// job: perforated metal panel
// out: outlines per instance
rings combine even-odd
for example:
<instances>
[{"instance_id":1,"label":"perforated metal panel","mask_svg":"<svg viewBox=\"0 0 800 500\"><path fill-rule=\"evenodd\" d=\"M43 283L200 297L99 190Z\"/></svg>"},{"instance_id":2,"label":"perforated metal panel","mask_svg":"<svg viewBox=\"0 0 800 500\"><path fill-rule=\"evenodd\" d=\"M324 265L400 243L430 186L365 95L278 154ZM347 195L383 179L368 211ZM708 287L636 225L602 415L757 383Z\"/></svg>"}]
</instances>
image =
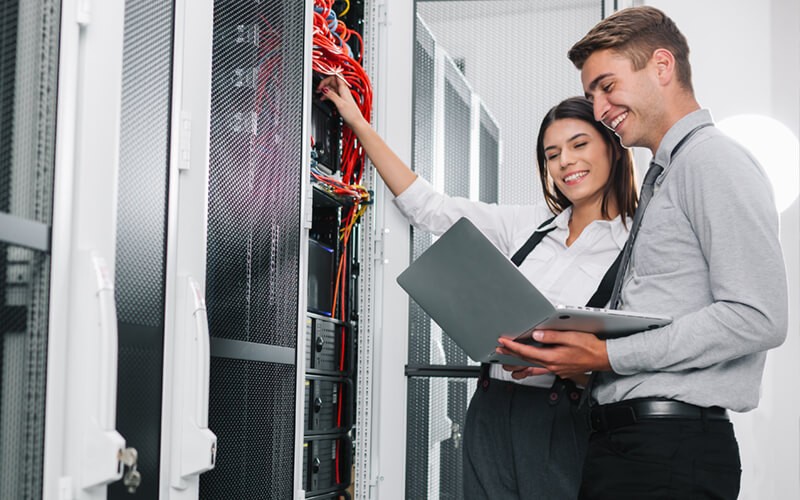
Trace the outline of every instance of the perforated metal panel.
<instances>
[{"instance_id":1,"label":"perforated metal panel","mask_svg":"<svg viewBox=\"0 0 800 500\"><path fill-rule=\"evenodd\" d=\"M154 498L158 496L162 385L167 205L171 93L173 2L163 0L127 0L125 4L118 187L115 295L117 309L119 343L117 417L117 429L138 452L137 467L144 479L134 498ZM109 486L108 493L110 499L132 498L123 484L117 481Z\"/></svg>"},{"instance_id":2,"label":"perforated metal panel","mask_svg":"<svg viewBox=\"0 0 800 500\"><path fill-rule=\"evenodd\" d=\"M21 222L23 226L35 225L49 231L52 215L58 51L60 2L44 0L5 1L0 8L0 213ZM0 498L39 498L42 490L46 367L48 332L50 261L49 248L25 248L10 244L0 236ZM9 239L17 235L5 234Z\"/></svg>"},{"instance_id":3,"label":"perforated metal panel","mask_svg":"<svg viewBox=\"0 0 800 500\"><path fill-rule=\"evenodd\" d=\"M414 100L413 169L422 177L432 181L434 155L434 139L435 43L426 26L417 17L415 27L414 64ZM425 498L423 485L427 482L418 480L427 477L428 454L427 449L427 412L419 410L428 406L429 388L425 381L415 382L416 391L409 390L407 394L407 428L408 444L406 454L406 478L417 478L406 482L406 498ZM420 365L430 363L430 345L431 323L430 318L417 303L409 298L409 328L408 363ZM410 233L411 243L410 247L412 260L422 254L432 243L432 236L428 233L411 228Z\"/></svg>"},{"instance_id":4,"label":"perforated metal panel","mask_svg":"<svg viewBox=\"0 0 800 500\"><path fill-rule=\"evenodd\" d=\"M499 154L499 128L484 106L481 106L480 112L479 129L480 154L479 173L479 199L484 202L491 203L498 203L498 196L500 159Z\"/></svg>"},{"instance_id":5,"label":"perforated metal panel","mask_svg":"<svg viewBox=\"0 0 800 500\"><path fill-rule=\"evenodd\" d=\"M568 49L588 31L602 17L602 2L598 0L489 0L421 1L417 0L417 12L431 30L437 42L454 60L463 61L464 73L471 86L491 111L503 133L503 171L500 177L499 200L503 203L532 203L543 200L535 166L535 143L538 125L547 110L565 97L583 94L578 73L566 57Z\"/></svg>"},{"instance_id":6,"label":"perforated metal panel","mask_svg":"<svg viewBox=\"0 0 800 500\"><path fill-rule=\"evenodd\" d=\"M303 182L303 124L304 30L306 2L291 0L218 0L214 2L206 292L210 336L214 338L294 350L297 346L301 220L300 203ZM293 498L296 366L218 356L213 343L208 427L217 434L219 450L215 469L201 476L200 497L209 499L232 498L284 499Z\"/></svg>"},{"instance_id":7,"label":"perforated metal panel","mask_svg":"<svg viewBox=\"0 0 800 500\"><path fill-rule=\"evenodd\" d=\"M0 8L0 131L0 211L23 218L47 224L51 222L53 169L55 138L56 89L60 11L59 2L51 0L11 1L4 2Z\"/></svg>"},{"instance_id":8,"label":"perforated metal panel","mask_svg":"<svg viewBox=\"0 0 800 500\"><path fill-rule=\"evenodd\" d=\"M469 197L470 191L469 176L471 133L470 135L471 113L471 91L461 71L448 55L444 67L444 114L443 119L445 192L452 196Z\"/></svg>"},{"instance_id":9,"label":"perforated metal panel","mask_svg":"<svg viewBox=\"0 0 800 500\"><path fill-rule=\"evenodd\" d=\"M439 499L458 500L463 499L462 485L463 481L462 434L466 415L466 405L475 387L475 379L411 377L408 384L409 412L426 415L426 426L409 425L407 429L407 440L415 445L407 447L407 477L405 498L409 500L423 499ZM431 411L430 401L446 402L448 418L435 418L443 416ZM413 406L412 401L426 400L426 405ZM432 450L426 444L431 442L436 443ZM416 458L413 462L410 457Z\"/></svg>"},{"instance_id":10,"label":"perforated metal panel","mask_svg":"<svg viewBox=\"0 0 800 500\"><path fill-rule=\"evenodd\" d=\"M117 226L117 252L115 278L117 315L121 322L160 327L163 321L166 199L167 194L171 84L173 6L171 1L159 0L128 0L126 4L123 67Z\"/></svg>"},{"instance_id":11,"label":"perforated metal panel","mask_svg":"<svg viewBox=\"0 0 800 500\"><path fill-rule=\"evenodd\" d=\"M414 132L413 169L423 178L431 180L433 172L434 150L434 80L435 54L434 41L424 24L417 18L416 27L416 37L414 53ZM429 360L430 318L413 300L409 299L409 364L426 364ZM411 260L415 259L432 244L432 238L430 234L411 228Z\"/></svg>"},{"instance_id":12,"label":"perforated metal panel","mask_svg":"<svg viewBox=\"0 0 800 500\"><path fill-rule=\"evenodd\" d=\"M207 296L211 336L288 347L296 346L300 234L300 189L302 165L303 67L304 1L218 1L215 5L212 80L207 279Z\"/></svg>"},{"instance_id":13,"label":"perforated metal panel","mask_svg":"<svg viewBox=\"0 0 800 500\"><path fill-rule=\"evenodd\" d=\"M0 291L0 297L3 301L0 307L0 401L0 498L38 498L42 487L42 479L48 313L50 259L47 254L0 243L0 255L8 256L0 269L6 279ZM15 274L24 268L24 275Z\"/></svg>"},{"instance_id":14,"label":"perforated metal panel","mask_svg":"<svg viewBox=\"0 0 800 500\"><path fill-rule=\"evenodd\" d=\"M295 366L288 365L212 357L211 371L209 428L218 436L218 450L216 468L201 476L200 498L209 500L234 499L284 500L293 498L294 417L295 411Z\"/></svg>"}]
</instances>

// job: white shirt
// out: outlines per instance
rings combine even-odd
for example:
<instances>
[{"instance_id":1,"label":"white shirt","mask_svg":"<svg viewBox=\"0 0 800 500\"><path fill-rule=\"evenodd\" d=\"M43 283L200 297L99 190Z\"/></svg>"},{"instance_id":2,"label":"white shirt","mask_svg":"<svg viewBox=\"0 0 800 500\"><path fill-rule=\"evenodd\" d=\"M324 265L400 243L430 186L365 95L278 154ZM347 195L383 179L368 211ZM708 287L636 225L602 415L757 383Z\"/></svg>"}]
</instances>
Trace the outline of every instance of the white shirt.
<instances>
[{"instance_id":1,"label":"white shirt","mask_svg":"<svg viewBox=\"0 0 800 500\"><path fill-rule=\"evenodd\" d=\"M595 292L602 278L625 244L628 234L620 216L610 221L597 220L588 225L570 247L565 244L569 234L568 224L572 208L568 208L541 230L553 228L519 266L520 271L554 304L585 305ZM423 178L418 179L395 199L395 204L415 228L438 235L443 233L462 217L468 217L508 258L520 249L541 223L554 215L544 202L536 205L496 205L448 196L438 192ZM539 387L551 387L554 375L529 377L517 382L501 366L492 365L490 375L494 378ZM632 225L629 218L626 226Z\"/></svg>"}]
</instances>

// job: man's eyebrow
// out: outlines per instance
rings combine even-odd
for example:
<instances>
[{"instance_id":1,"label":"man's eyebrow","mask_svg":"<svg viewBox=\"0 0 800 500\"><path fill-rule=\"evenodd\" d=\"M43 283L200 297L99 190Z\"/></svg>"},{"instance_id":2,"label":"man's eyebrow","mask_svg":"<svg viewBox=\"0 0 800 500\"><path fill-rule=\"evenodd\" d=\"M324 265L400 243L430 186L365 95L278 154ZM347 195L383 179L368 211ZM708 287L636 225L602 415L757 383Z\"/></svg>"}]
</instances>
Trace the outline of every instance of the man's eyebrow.
<instances>
[{"instance_id":1,"label":"man's eyebrow","mask_svg":"<svg viewBox=\"0 0 800 500\"><path fill-rule=\"evenodd\" d=\"M608 73L604 73L599 75L594 79L592 81L588 86L588 91L591 92L595 90L599 84L601 80L605 78L613 75L613 73L609 72ZM589 97L588 92L587 93L586 97Z\"/></svg>"}]
</instances>

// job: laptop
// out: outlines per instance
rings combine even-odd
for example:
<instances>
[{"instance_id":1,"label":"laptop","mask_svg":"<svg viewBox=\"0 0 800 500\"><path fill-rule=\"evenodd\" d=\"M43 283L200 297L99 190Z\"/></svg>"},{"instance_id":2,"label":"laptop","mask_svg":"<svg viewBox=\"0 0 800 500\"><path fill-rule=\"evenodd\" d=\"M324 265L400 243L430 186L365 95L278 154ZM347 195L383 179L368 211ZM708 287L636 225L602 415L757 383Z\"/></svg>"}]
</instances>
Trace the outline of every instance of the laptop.
<instances>
[{"instance_id":1,"label":"laptop","mask_svg":"<svg viewBox=\"0 0 800 500\"><path fill-rule=\"evenodd\" d=\"M498 336L509 336L521 342L543 346L531 338L534 329L568 330L594 332L599 338L614 338L661 327L672 322L670 317L624 311L576 306L554 305L525 277L513 263L466 218L461 218L397 277L397 282L465 353L474 361L518 365L531 365L518 358L495 353Z\"/></svg>"}]
</instances>

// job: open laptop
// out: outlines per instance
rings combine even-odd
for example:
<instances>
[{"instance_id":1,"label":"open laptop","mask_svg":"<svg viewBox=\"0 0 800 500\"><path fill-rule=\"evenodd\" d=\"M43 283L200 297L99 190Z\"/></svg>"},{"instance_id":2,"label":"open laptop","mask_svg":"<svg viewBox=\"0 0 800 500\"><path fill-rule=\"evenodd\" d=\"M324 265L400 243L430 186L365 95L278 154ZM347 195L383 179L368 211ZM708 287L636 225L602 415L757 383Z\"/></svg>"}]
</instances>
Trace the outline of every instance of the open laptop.
<instances>
[{"instance_id":1,"label":"open laptop","mask_svg":"<svg viewBox=\"0 0 800 500\"><path fill-rule=\"evenodd\" d=\"M522 365L529 364L515 357L496 354L497 337L508 336L526 343L537 343L530 338L534 329L570 330L592 332L601 338L612 338L661 327L672 322L669 317L623 311L575 306L553 305L519 270L515 265L466 218L461 218L397 277L398 283L447 334L475 361Z\"/></svg>"}]
</instances>

